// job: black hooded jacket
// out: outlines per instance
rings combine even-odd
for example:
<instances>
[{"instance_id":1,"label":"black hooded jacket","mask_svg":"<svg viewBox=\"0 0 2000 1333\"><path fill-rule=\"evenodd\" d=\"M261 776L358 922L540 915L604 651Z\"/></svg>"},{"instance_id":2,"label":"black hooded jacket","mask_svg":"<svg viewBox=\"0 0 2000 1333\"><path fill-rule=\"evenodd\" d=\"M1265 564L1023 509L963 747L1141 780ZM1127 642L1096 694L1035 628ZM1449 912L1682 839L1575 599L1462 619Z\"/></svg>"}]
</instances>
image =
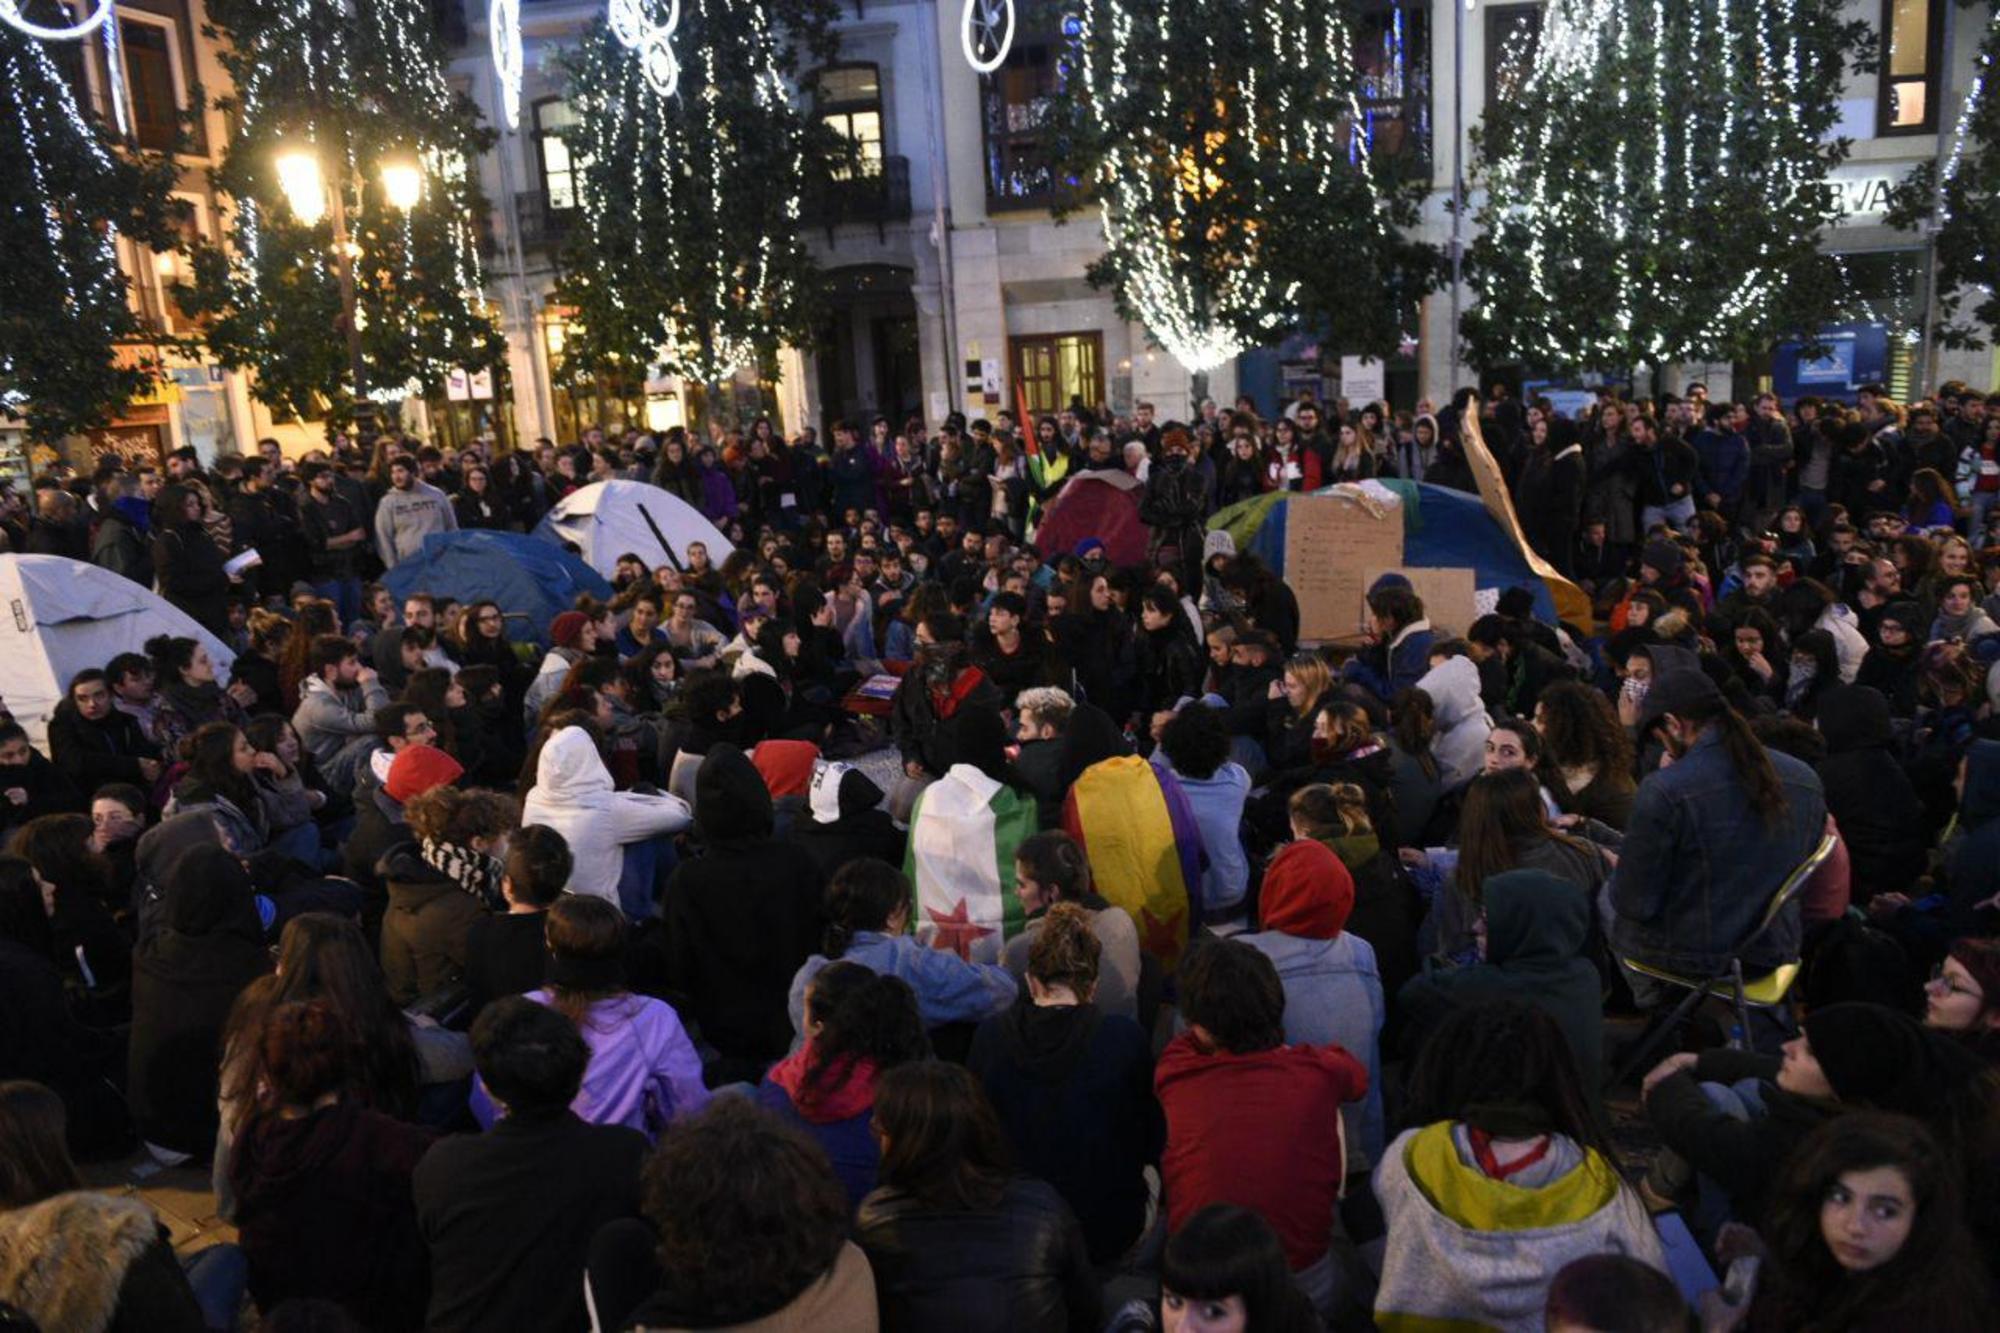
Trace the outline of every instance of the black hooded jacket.
<instances>
[{"instance_id":1,"label":"black hooded jacket","mask_svg":"<svg viewBox=\"0 0 2000 1333\"><path fill-rule=\"evenodd\" d=\"M1146 1035L1131 1019L1101 1013L1095 1005L1037 1006L1024 988L1011 1009L980 1024L966 1063L981 1080L1014 1149L1019 1169L1052 1185L1078 1217L1093 1264L1113 1261L1135 1241L1143 1224L1147 1194L1142 1170L1157 1161L1164 1138L1164 1121L1152 1088L1152 1061Z\"/></svg>"},{"instance_id":2,"label":"black hooded jacket","mask_svg":"<svg viewBox=\"0 0 2000 1333\"><path fill-rule=\"evenodd\" d=\"M137 1128L147 1141L203 1158L213 1149L217 1131L221 1035L231 1007L241 990L271 967L249 876L237 858L216 844L188 847L170 865L161 928L141 943L133 956L133 1016L128 1059L128 1098Z\"/></svg>"},{"instance_id":3,"label":"black hooded jacket","mask_svg":"<svg viewBox=\"0 0 2000 1333\"><path fill-rule=\"evenodd\" d=\"M740 748L725 742L711 746L696 776L695 825L705 851L677 865L664 893L665 978L683 1013L723 1055L729 1077L757 1077L763 1065L786 1055L793 1035L788 1008L789 988L798 969L819 947L824 927L822 867L800 843L773 838L773 802L763 779Z\"/></svg>"},{"instance_id":4,"label":"black hooded jacket","mask_svg":"<svg viewBox=\"0 0 2000 1333\"><path fill-rule=\"evenodd\" d=\"M1850 852L1853 900L1859 904L1883 892L1905 892L1926 867L1928 818L1923 802L1890 748L1892 737L1889 705L1878 691L1862 685L1829 687L1818 699L1818 728L1827 742L1828 756L1817 765L1829 810Z\"/></svg>"},{"instance_id":5,"label":"black hooded jacket","mask_svg":"<svg viewBox=\"0 0 2000 1333\"><path fill-rule=\"evenodd\" d=\"M906 835L896 828L888 812L880 807L884 792L861 770L849 768L840 773L834 797L834 819L824 819L824 799L816 781L808 799L808 818L794 821L788 837L807 852L826 879L850 860L871 857L900 867L904 858Z\"/></svg>"}]
</instances>

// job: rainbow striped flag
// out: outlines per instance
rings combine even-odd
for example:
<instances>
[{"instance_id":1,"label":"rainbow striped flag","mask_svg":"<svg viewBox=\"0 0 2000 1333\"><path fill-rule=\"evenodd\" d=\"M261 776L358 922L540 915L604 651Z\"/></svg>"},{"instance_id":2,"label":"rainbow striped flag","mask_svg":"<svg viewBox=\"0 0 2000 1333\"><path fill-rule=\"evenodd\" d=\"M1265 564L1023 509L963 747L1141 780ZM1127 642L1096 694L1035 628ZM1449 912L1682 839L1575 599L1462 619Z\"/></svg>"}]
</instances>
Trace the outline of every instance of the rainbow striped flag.
<instances>
[{"instance_id":1,"label":"rainbow striped flag","mask_svg":"<svg viewBox=\"0 0 2000 1333\"><path fill-rule=\"evenodd\" d=\"M1139 757L1127 756L1102 761L1085 770L1071 787L1064 804L1063 827L1084 846L1096 894L1127 911L1137 927L1142 947L1173 970L1201 916L1200 885L1204 855L1200 835L1191 810L1176 778Z\"/></svg>"},{"instance_id":2,"label":"rainbow striped flag","mask_svg":"<svg viewBox=\"0 0 2000 1333\"><path fill-rule=\"evenodd\" d=\"M972 962L998 963L1006 940L1021 930L1024 918L1015 890L1015 849L1038 829L1035 798L1017 792L970 765L959 764L920 794L911 816L905 871L913 886L913 919L916 937L931 947L948 950Z\"/></svg>"}]
</instances>

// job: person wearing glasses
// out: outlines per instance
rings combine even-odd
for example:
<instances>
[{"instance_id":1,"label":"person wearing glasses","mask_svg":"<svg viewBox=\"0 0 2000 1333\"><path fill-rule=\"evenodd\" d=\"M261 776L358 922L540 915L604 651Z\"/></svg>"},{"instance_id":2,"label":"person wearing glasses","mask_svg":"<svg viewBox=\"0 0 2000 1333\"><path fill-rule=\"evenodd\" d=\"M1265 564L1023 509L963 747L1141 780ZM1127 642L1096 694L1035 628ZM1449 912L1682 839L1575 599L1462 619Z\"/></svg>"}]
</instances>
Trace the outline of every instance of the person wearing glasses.
<instances>
[{"instance_id":1,"label":"person wearing glasses","mask_svg":"<svg viewBox=\"0 0 2000 1333\"><path fill-rule=\"evenodd\" d=\"M2000 1063L2000 941L1988 938L1970 937L1955 941L1944 961L1934 970L1926 988L1925 1026L1957 1036L1990 1064Z\"/></svg>"}]
</instances>

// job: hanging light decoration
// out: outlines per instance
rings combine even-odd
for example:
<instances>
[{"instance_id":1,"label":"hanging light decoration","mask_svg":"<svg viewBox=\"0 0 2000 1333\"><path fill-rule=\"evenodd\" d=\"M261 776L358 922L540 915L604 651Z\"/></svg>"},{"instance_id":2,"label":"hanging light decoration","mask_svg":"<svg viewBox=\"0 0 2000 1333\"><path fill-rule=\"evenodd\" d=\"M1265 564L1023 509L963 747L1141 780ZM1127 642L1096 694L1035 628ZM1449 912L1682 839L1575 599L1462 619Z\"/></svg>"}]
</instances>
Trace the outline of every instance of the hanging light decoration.
<instances>
[{"instance_id":1,"label":"hanging light decoration","mask_svg":"<svg viewBox=\"0 0 2000 1333\"><path fill-rule=\"evenodd\" d=\"M1006 59L1014 39L1016 26L1015 0L965 0L961 17L961 38L963 51L970 66L979 74L988 74L999 68Z\"/></svg>"}]
</instances>

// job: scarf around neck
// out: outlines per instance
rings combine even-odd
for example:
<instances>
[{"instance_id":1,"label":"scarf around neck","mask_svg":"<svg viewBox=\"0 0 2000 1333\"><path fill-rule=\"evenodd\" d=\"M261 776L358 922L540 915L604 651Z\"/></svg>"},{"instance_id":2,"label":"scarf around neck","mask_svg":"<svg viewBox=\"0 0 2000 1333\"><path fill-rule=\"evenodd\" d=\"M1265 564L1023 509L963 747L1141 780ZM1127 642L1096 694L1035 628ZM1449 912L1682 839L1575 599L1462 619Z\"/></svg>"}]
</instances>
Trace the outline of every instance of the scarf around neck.
<instances>
[{"instance_id":1,"label":"scarf around neck","mask_svg":"<svg viewBox=\"0 0 2000 1333\"><path fill-rule=\"evenodd\" d=\"M490 910L504 912L506 905L499 887L504 870L500 862L485 853L455 844L425 839L419 845L419 855L424 864L447 878Z\"/></svg>"}]
</instances>

